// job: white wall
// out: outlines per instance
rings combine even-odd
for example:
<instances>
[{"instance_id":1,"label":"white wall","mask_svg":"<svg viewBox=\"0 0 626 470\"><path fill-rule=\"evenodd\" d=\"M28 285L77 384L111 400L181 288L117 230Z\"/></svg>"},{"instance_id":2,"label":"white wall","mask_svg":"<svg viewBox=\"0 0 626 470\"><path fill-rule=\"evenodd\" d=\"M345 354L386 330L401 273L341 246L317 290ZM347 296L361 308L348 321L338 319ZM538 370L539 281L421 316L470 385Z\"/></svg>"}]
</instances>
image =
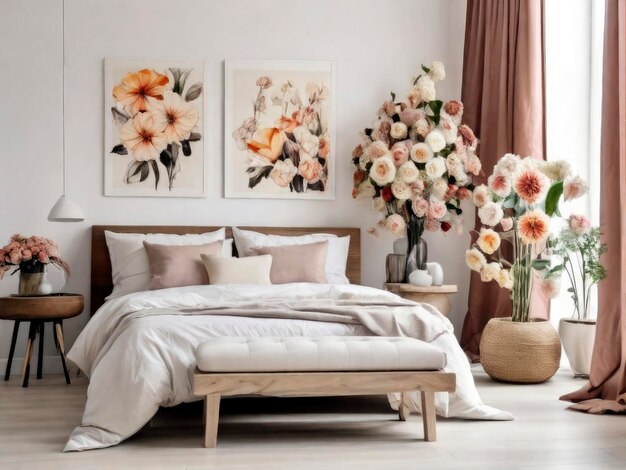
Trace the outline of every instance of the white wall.
<instances>
[{"instance_id":1,"label":"white wall","mask_svg":"<svg viewBox=\"0 0 626 470\"><path fill-rule=\"evenodd\" d=\"M61 0L3 0L0 22L0 100L0 243L14 232L43 235L58 241L74 272L64 290L89 294L90 225L97 224L271 225L276 226L360 226L362 230L363 284L380 287L384 279L384 256L391 251L392 238L386 235L377 240L364 231L378 220L367 204L351 200L351 149L359 142L358 130L369 125L379 104L394 90L402 94L421 64L441 59L447 66L448 78L438 86L442 97L460 97L465 4L462 0L437 1L433 0L319 0L312 2L305 0L239 0L224 2L196 0L66 0L66 76L68 195L80 202L88 217L83 224L47 223L47 213L61 192ZM331 202L311 201L223 200L223 62L224 58L336 60L337 78L337 198ZM207 74L206 156L208 191L205 199L112 198L103 196L103 57L205 58ZM460 284L451 319L460 327L466 306L468 274L462 258L469 237L428 236L431 258L444 264L447 282ZM66 336L71 344L89 318L88 312L66 323ZM7 357L11 323L0 322L0 358ZM0 282L0 296L16 291L16 277ZM25 331L21 332L17 356L22 356ZM50 344L45 352L54 354Z\"/></svg>"}]
</instances>

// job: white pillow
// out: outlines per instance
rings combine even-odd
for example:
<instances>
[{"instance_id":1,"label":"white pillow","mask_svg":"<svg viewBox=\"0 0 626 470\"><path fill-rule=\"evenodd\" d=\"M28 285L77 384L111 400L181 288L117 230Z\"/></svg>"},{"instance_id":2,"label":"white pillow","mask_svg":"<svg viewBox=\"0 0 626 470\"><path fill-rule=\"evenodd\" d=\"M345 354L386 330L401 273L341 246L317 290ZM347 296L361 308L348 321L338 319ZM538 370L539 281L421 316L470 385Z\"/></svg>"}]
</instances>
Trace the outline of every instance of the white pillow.
<instances>
[{"instance_id":1,"label":"white pillow","mask_svg":"<svg viewBox=\"0 0 626 470\"><path fill-rule=\"evenodd\" d=\"M346 276L347 261L350 241L350 236L341 237L331 234L310 234L299 236L290 236L268 235L253 231L243 230L233 227L233 234L239 257L243 257L255 255L256 253L252 248L273 247L280 246L307 244L328 240L328 250L325 269L328 284L350 284L349 280Z\"/></svg>"},{"instance_id":2,"label":"white pillow","mask_svg":"<svg viewBox=\"0 0 626 470\"><path fill-rule=\"evenodd\" d=\"M106 300L130 293L147 290L151 277L147 253L143 244L144 240L150 243L179 246L186 245L201 245L223 240L222 251L222 257L232 257L232 239L225 240L225 227L215 231L201 234L187 234L183 235L169 234L150 234L105 232L106 243L108 247L112 270L113 291Z\"/></svg>"},{"instance_id":3,"label":"white pillow","mask_svg":"<svg viewBox=\"0 0 626 470\"><path fill-rule=\"evenodd\" d=\"M241 284L271 285L270 274L272 263L272 255L267 255L253 256L242 258L224 258L224 257L201 254L201 257L208 275L210 285Z\"/></svg>"}]
</instances>

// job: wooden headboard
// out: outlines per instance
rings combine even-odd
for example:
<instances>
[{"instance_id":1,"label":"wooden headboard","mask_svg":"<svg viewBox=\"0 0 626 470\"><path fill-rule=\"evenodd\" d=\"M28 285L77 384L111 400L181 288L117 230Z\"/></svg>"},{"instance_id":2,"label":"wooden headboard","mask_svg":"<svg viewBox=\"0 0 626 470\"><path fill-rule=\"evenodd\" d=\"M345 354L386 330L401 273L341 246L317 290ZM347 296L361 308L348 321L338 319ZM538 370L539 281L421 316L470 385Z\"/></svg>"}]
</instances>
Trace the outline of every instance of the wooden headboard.
<instances>
[{"instance_id":1,"label":"wooden headboard","mask_svg":"<svg viewBox=\"0 0 626 470\"><path fill-rule=\"evenodd\" d=\"M218 230L220 226L135 226L93 225L92 230L91 261L91 315L104 303L104 298L112 292L112 279L110 258L104 235L105 230L121 233L155 233L178 234L196 234ZM251 230L266 234L277 235L294 236L315 233L328 233L340 236L351 235L346 274L352 284L361 284L361 245L359 228L314 228L250 227L238 227L245 230ZM226 238L232 238L232 227L226 227Z\"/></svg>"}]
</instances>

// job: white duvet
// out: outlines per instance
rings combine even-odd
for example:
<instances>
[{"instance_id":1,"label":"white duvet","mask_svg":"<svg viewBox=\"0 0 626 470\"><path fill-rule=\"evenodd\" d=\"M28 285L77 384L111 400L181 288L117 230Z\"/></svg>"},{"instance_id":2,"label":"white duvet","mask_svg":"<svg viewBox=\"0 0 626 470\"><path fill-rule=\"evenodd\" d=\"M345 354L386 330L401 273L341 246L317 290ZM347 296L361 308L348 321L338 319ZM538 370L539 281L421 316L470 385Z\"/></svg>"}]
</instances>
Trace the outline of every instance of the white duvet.
<instances>
[{"instance_id":1,"label":"white duvet","mask_svg":"<svg viewBox=\"0 0 626 470\"><path fill-rule=\"evenodd\" d=\"M206 338L225 336L365 336L375 334L362 324L218 314L190 314L189 310L243 302L295 302L354 299L360 303L393 301L399 299L393 294L365 286L302 284L263 286L242 285L220 286L196 286L134 293L106 302L82 331L66 357L74 363L90 378L87 400L81 426L74 429L65 447L65 452L114 446L134 434L148 422L161 406L166 407L198 400L192 393L192 378L195 367L195 347ZM483 404L475 387L469 364L454 335L449 321L433 309L415 304L413 315L422 323L442 332L430 342L445 351L447 358L446 370L456 373L457 389L455 394L436 393L437 413L442 416L471 419L512 420L511 414ZM389 395L391 405L397 409L397 396ZM419 410L418 400L414 399L410 406Z\"/></svg>"}]
</instances>

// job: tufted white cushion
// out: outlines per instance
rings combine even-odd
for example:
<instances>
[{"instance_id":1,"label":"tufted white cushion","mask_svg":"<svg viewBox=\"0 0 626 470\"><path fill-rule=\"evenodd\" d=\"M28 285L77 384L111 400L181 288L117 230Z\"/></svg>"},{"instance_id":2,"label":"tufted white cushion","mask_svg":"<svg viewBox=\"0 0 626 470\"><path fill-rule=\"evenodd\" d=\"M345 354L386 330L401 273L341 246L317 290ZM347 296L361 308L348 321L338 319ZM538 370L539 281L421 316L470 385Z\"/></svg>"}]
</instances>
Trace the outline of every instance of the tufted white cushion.
<instances>
[{"instance_id":1,"label":"tufted white cushion","mask_svg":"<svg viewBox=\"0 0 626 470\"><path fill-rule=\"evenodd\" d=\"M200 370L206 372L288 372L321 371L372 371L405 370L442 370L446 364L446 356L443 351L425 342L415 339L403 337L330 337L270 337L260 338L230 337L214 338L200 344L196 350L197 365Z\"/></svg>"}]
</instances>

